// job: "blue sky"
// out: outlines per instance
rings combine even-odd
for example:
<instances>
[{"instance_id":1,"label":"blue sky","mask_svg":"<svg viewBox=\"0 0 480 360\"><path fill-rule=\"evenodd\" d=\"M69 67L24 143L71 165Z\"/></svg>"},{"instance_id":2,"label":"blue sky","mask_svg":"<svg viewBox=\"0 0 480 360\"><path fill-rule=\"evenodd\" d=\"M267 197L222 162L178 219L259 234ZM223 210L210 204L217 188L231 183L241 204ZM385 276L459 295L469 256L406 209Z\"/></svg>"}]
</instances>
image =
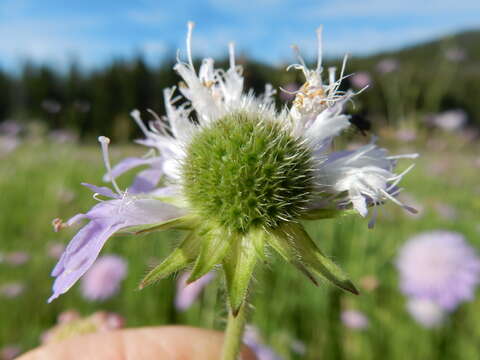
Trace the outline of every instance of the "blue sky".
<instances>
[{"instance_id":1,"label":"blue sky","mask_svg":"<svg viewBox=\"0 0 480 360\"><path fill-rule=\"evenodd\" d=\"M234 40L239 51L260 60L275 64L290 62L292 58L290 45L297 43L308 58L315 50L315 28L322 23L325 28L325 51L327 55L337 55L345 53L366 54L386 49L392 49L465 29L480 28L480 0L306 0L189 0L95 0L72 1L46 0L0 0L0 67L11 68L25 58L62 65L75 56L85 67L100 66L114 57L129 57L140 52L144 53L152 63L168 55L174 55L177 48L183 49L187 20L196 21L193 47L195 55L219 56L225 53L228 41Z\"/></svg>"}]
</instances>

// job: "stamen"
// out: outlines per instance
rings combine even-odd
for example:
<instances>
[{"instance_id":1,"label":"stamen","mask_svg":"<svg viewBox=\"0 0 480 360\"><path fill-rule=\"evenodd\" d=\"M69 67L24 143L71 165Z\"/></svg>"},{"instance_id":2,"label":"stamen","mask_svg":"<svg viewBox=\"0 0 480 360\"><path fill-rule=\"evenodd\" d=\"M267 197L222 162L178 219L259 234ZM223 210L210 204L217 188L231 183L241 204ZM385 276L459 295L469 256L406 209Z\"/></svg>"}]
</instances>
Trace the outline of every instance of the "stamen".
<instances>
[{"instance_id":1,"label":"stamen","mask_svg":"<svg viewBox=\"0 0 480 360\"><path fill-rule=\"evenodd\" d=\"M331 86L335 84L336 67L330 67L328 68L329 78L329 85Z\"/></svg>"},{"instance_id":2,"label":"stamen","mask_svg":"<svg viewBox=\"0 0 480 360\"><path fill-rule=\"evenodd\" d=\"M411 159L415 159L419 157L419 154L417 153L414 153L410 154L406 154L391 156L387 157L387 159L405 159L403 158Z\"/></svg>"},{"instance_id":3,"label":"stamen","mask_svg":"<svg viewBox=\"0 0 480 360\"><path fill-rule=\"evenodd\" d=\"M340 79L343 79L347 61L349 56L350 55L346 54L345 55L343 59L341 71L340 75Z\"/></svg>"},{"instance_id":4,"label":"stamen","mask_svg":"<svg viewBox=\"0 0 480 360\"><path fill-rule=\"evenodd\" d=\"M143 122L141 118L140 111L136 109L129 113L140 128L144 134L144 135L148 137L149 132L147 128Z\"/></svg>"},{"instance_id":5,"label":"stamen","mask_svg":"<svg viewBox=\"0 0 480 360\"><path fill-rule=\"evenodd\" d=\"M235 68L235 46L234 42L230 42L229 45L229 53L230 69L234 70Z\"/></svg>"},{"instance_id":6,"label":"stamen","mask_svg":"<svg viewBox=\"0 0 480 360\"><path fill-rule=\"evenodd\" d=\"M52 220L52 225L54 229L54 232L57 232L66 227L68 227L68 225L64 223L62 219L58 218L56 218Z\"/></svg>"},{"instance_id":7,"label":"stamen","mask_svg":"<svg viewBox=\"0 0 480 360\"><path fill-rule=\"evenodd\" d=\"M109 156L108 150L108 146L110 142L110 138L103 136L98 137L98 139L101 145L103 158L104 162L106 168L111 182L114 188L119 195L123 195L123 193L118 186L113 176L112 175L112 171Z\"/></svg>"},{"instance_id":8,"label":"stamen","mask_svg":"<svg viewBox=\"0 0 480 360\"><path fill-rule=\"evenodd\" d=\"M190 66L193 71L194 69L192 55L191 42L192 38L192 34L195 23L191 21L189 21L188 24L188 30L186 42L187 51L187 55Z\"/></svg>"},{"instance_id":9,"label":"stamen","mask_svg":"<svg viewBox=\"0 0 480 360\"><path fill-rule=\"evenodd\" d=\"M389 199L393 202L407 211L413 214L417 214L418 212L419 211L414 208L404 204L400 201L389 194L385 190L381 189L380 188L380 192Z\"/></svg>"},{"instance_id":10,"label":"stamen","mask_svg":"<svg viewBox=\"0 0 480 360\"><path fill-rule=\"evenodd\" d=\"M317 66L316 70L317 72L321 72L322 68L323 44L322 37L323 29L323 25L322 25L317 29L316 34L317 32L317 47L318 45L317 52Z\"/></svg>"},{"instance_id":11,"label":"stamen","mask_svg":"<svg viewBox=\"0 0 480 360\"><path fill-rule=\"evenodd\" d=\"M306 71L307 67L305 62L300 53L300 49L299 49L298 45L294 44L291 46L294 53L295 55L300 63L300 64L303 68L304 74Z\"/></svg>"}]
</instances>

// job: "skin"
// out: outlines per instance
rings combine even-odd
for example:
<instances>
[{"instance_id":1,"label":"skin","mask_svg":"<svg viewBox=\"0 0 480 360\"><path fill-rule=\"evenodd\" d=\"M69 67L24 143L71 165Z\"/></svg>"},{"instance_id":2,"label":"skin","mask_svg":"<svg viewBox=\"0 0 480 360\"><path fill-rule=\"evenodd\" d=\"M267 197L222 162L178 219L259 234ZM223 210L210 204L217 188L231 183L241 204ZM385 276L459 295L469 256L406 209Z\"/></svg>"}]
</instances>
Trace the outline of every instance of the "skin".
<instances>
[{"instance_id":1,"label":"skin","mask_svg":"<svg viewBox=\"0 0 480 360\"><path fill-rule=\"evenodd\" d=\"M62 359L79 360L163 360L205 360L220 359L223 337L223 333L210 330L181 326L168 326L164 327L149 327L133 329L129 329L77 336L58 343L49 344L30 351L16 360L58 360ZM241 360L256 360L255 354L245 346L241 354Z\"/></svg>"}]
</instances>

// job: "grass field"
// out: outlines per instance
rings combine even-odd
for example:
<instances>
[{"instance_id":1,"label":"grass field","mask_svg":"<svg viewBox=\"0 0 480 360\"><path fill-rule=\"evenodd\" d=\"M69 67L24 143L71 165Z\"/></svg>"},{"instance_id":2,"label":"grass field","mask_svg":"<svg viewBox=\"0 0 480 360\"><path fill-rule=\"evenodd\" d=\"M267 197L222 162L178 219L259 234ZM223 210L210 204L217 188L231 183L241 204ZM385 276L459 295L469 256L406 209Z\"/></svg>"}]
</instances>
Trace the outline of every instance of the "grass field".
<instances>
[{"instance_id":1,"label":"grass field","mask_svg":"<svg viewBox=\"0 0 480 360\"><path fill-rule=\"evenodd\" d=\"M292 268L272 254L267 265L257 268L251 299L251 322L260 329L266 343L285 359L477 359L480 351L480 298L462 306L439 328L431 330L424 329L413 320L405 309L405 299L398 289L398 275L393 263L399 246L412 235L422 231L443 229L461 232L475 248L480 249L480 195L478 146L466 143L458 136L430 133L405 146L388 139L389 147L401 151L413 150L422 154L415 169L402 182L411 198L423 208L419 216L412 217L391 203L382 208L376 227L368 231L366 220L356 217L307 223L308 230L319 246L349 273L361 290L360 297L340 292L325 283L316 288ZM185 324L221 329L225 326L224 295L219 291L222 278L218 277L206 289L199 301L184 313L176 311L173 304L175 293L175 279L167 279L152 287L137 292L137 284L150 265L161 259L182 235L173 231L136 237L114 237L102 252L119 254L128 260L128 275L119 295L105 302L89 302L82 299L77 286L50 305L46 303L52 283L49 274L56 260L47 255L47 247L55 242L67 242L77 229L68 229L56 234L52 231L51 220L57 217L66 218L89 209L95 202L89 190L79 185L83 181L100 185L103 166L99 149L93 146L63 145L38 142L22 144L19 148L0 159L0 253L25 250L32 258L25 264L17 267L0 262L0 286L13 282L23 282L26 287L22 294L13 298L0 297L0 345L17 344L25 351L39 344L39 336L55 323L58 313L68 309L75 309L86 315L99 310L115 311L124 316L128 327L167 324ZM358 309L368 316L370 324L365 330L357 331L345 327L339 319L342 309ZM129 147L113 148L112 157L114 162L127 154L138 153L141 149ZM379 285L374 291L362 290L361 281L367 276L377 277ZM298 342L305 344L305 354L298 354Z\"/></svg>"}]
</instances>

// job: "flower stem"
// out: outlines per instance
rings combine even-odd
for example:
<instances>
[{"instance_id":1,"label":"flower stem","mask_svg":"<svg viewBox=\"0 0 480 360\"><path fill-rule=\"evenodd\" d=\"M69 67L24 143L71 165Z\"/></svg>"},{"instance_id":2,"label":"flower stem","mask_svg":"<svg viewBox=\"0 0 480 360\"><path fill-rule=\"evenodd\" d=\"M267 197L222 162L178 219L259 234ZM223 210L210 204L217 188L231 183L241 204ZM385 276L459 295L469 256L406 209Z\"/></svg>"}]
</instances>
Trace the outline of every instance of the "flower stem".
<instances>
[{"instance_id":1,"label":"flower stem","mask_svg":"<svg viewBox=\"0 0 480 360\"><path fill-rule=\"evenodd\" d=\"M242 341L245 324L245 301L241 306L236 316L233 314L232 309L229 309L229 313L227 327L225 335L225 341L223 345L222 355L221 360L237 360L240 352Z\"/></svg>"}]
</instances>

